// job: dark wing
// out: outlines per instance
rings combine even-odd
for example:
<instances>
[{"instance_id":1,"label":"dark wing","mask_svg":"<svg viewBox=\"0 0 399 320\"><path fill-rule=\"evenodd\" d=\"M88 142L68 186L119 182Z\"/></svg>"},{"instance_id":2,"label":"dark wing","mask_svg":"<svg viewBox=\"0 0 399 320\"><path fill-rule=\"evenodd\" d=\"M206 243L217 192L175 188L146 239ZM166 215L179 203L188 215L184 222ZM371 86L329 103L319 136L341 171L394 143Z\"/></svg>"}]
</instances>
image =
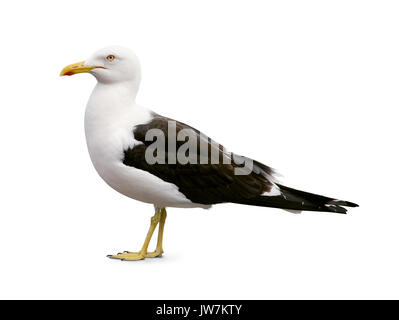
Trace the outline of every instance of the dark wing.
<instances>
[{"instance_id":1,"label":"dark wing","mask_svg":"<svg viewBox=\"0 0 399 320\"><path fill-rule=\"evenodd\" d=\"M174 121L174 120L154 114L154 118L149 123L136 126L133 130L134 139L143 143L123 151L124 153L123 164L134 167L148 172L156 176L165 181L175 184L178 188L180 192L193 202L206 205L226 202L247 203L252 199L259 197L262 193L270 191L273 186L272 179L273 169L253 160L252 164L253 168L250 174L244 175L236 175L234 170L243 167L242 162L238 163L234 159L228 164L223 163L222 160L226 155L222 146L219 146L218 153L221 163L212 164L211 159L211 149L215 147L210 142L210 138L207 142L207 147L208 151L205 155L209 161L205 164L195 163L179 164L168 164L168 143L165 144L166 163L162 164L158 163L150 164L145 159L146 149L155 141L146 141L146 133L151 129L160 129L168 142L168 121ZM175 121L177 134L181 129L189 129L195 136L199 146L201 136L199 131L183 123ZM198 159L205 156L198 146L197 151ZM187 141L176 141L176 150Z\"/></svg>"}]
</instances>

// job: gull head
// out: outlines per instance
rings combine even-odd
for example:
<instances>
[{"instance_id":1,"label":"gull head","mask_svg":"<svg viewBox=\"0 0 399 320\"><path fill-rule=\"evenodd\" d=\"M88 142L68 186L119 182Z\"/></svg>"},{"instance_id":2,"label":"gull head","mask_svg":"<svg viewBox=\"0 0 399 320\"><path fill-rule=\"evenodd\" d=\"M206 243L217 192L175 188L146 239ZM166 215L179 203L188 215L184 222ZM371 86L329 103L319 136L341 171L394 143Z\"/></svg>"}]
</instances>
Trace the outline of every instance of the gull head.
<instances>
[{"instance_id":1,"label":"gull head","mask_svg":"<svg viewBox=\"0 0 399 320\"><path fill-rule=\"evenodd\" d=\"M108 46L97 51L86 60L68 65L61 71L60 76L69 76L80 73L89 73L96 77L97 81L103 83L135 82L138 83L140 80L140 66L137 56L129 49L118 46Z\"/></svg>"}]
</instances>

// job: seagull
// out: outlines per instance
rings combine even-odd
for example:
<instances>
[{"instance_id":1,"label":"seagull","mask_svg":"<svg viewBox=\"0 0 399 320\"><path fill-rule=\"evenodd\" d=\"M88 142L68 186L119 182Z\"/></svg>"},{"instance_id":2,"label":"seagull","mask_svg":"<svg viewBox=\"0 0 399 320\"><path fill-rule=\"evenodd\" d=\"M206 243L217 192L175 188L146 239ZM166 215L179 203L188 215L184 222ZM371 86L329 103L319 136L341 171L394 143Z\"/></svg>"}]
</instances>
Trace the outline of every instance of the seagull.
<instances>
[{"instance_id":1,"label":"seagull","mask_svg":"<svg viewBox=\"0 0 399 320\"><path fill-rule=\"evenodd\" d=\"M97 83L89 99L85 113L85 132L87 145L91 160L97 172L108 185L125 196L153 205L156 213L152 216L149 230L141 249L137 252L125 251L108 257L121 260L134 261L163 256L163 236L168 207L209 209L213 204L232 203L277 208L295 212L310 211L346 213L345 207L357 207L357 204L294 189L280 184L273 169L255 160L232 153L199 131L183 123L160 115L136 103L136 97L140 84L141 70L138 58L130 49L118 46L110 46L97 51L86 60L66 66L61 72L60 76L70 76L80 73L89 73L96 78ZM158 238L154 252L148 252L149 243L158 225Z\"/></svg>"}]
</instances>

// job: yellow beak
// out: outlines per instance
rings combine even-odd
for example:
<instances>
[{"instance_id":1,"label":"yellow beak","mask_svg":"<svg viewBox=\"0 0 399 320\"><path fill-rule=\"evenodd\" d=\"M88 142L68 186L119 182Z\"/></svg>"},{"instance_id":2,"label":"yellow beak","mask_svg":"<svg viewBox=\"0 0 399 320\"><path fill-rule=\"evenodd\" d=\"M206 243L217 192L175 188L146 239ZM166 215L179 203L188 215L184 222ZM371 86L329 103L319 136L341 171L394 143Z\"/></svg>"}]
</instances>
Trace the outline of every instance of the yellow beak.
<instances>
[{"instance_id":1,"label":"yellow beak","mask_svg":"<svg viewBox=\"0 0 399 320\"><path fill-rule=\"evenodd\" d=\"M60 76L69 76L80 73L86 73L96 68L103 68L103 67L84 65L84 63L86 62L82 61L77 63L71 64L67 66L61 71Z\"/></svg>"}]
</instances>

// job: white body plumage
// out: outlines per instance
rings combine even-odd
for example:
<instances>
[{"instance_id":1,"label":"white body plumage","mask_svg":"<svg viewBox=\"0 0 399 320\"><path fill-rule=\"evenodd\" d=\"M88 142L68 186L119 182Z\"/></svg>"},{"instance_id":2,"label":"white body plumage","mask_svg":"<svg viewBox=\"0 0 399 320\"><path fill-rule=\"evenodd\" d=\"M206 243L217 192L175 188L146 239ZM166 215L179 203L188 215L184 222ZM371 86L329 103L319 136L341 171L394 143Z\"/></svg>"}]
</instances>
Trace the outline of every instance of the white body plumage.
<instances>
[{"instance_id":1,"label":"white body plumage","mask_svg":"<svg viewBox=\"0 0 399 320\"><path fill-rule=\"evenodd\" d=\"M107 184L117 191L131 198L144 202L153 204L157 207L183 207L187 208L196 207L210 208L210 206L193 203L182 194L174 184L166 182L148 172L128 166L123 164L123 150L133 147L141 142L134 140L133 130L136 125L148 122L152 119L151 111L135 103L133 92L135 92L134 83L130 82L112 83L103 83L99 82L93 90L86 109L85 118L85 131L88 150L94 167Z\"/></svg>"}]
</instances>

